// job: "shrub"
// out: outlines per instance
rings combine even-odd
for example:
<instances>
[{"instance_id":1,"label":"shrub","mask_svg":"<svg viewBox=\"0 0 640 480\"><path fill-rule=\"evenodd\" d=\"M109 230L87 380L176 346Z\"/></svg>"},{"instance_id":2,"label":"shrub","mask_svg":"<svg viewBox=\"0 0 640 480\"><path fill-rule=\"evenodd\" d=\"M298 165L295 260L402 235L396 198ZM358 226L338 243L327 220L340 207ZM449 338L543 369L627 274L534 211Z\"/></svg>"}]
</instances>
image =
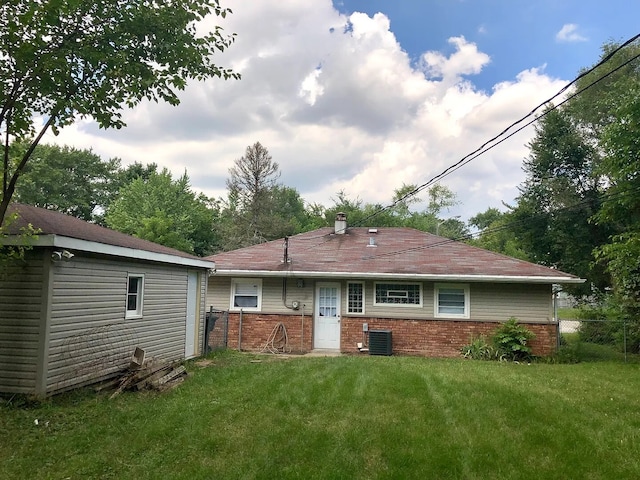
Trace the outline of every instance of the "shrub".
<instances>
[{"instance_id":1,"label":"shrub","mask_svg":"<svg viewBox=\"0 0 640 480\"><path fill-rule=\"evenodd\" d=\"M470 344L463 346L461 350L462 355L466 358L481 360L510 360L515 361L531 359L531 349L526 343L536 336L524 326L519 325L515 317L511 317L509 320L496 329L494 333L488 339L483 336L476 337L472 339Z\"/></svg>"},{"instance_id":2,"label":"shrub","mask_svg":"<svg viewBox=\"0 0 640 480\"><path fill-rule=\"evenodd\" d=\"M526 343L536 336L525 327L517 323L516 317L512 317L498 328L492 336L492 342L501 359L506 359L516 361L527 359L531 357L531 349Z\"/></svg>"},{"instance_id":3,"label":"shrub","mask_svg":"<svg viewBox=\"0 0 640 480\"><path fill-rule=\"evenodd\" d=\"M472 339L470 344L463 346L461 350L463 357L476 360L494 360L497 358L495 349L487 340L483 335Z\"/></svg>"}]
</instances>

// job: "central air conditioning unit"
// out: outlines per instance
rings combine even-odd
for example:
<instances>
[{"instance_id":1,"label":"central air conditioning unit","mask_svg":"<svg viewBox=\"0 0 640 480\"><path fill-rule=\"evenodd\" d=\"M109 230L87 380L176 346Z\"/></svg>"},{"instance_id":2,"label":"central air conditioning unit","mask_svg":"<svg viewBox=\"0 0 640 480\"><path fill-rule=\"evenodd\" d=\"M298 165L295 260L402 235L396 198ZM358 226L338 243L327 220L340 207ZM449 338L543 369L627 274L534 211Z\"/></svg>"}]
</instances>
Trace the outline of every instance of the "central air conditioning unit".
<instances>
[{"instance_id":1,"label":"central air conditioning unit","mask_svg":"<svg viewBox=\"0 0 640 480\"><path fill-rule=\"evenodd\" d=\"M369 330L369 355L383 355L388 356L392 355L392 330Z\"/></svg>"}]
</instances>

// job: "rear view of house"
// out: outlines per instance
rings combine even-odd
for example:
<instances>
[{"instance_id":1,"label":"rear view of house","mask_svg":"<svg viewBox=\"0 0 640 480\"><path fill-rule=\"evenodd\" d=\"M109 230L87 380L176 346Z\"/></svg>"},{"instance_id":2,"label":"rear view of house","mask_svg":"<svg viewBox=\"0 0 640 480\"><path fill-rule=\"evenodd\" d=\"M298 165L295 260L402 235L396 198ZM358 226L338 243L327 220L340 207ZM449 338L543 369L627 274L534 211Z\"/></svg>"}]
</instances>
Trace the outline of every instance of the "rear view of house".
<instances>
[{"instance_id":1,"label":"rear view of house","mask_svg":"<svg viewBox=\"0 0 640 480\"><path fill-rule=\"evenodd\" d=\"M388 341L394 353L444 357L459 355L460 348L476 336L489 333L511 317L515 317L537 335L532 345L535 354L549 354L555 349L558 325L554 318L552 285L567 283L579 283L583 280L569 274L474 247L410 228L348 228L344 214L338 214L334 228L327 227L288 238L207 257L216 263L216 273L210 277L206 307L229 311L229 346L249 350L261 350L277 323L285 325L290 350L305 352L316 348L354 353L365 350L371 341L382 341L385 349Z\"/></svg>"},{"instance_id":2,"label":"rear view of house","mask_svg":"<svg viewBox=\"0 0 640 480\"><path fill-rule=\"evenodd\" d=\"M99 380L127 366L136 347L142 348L147 356L170 361L193 357L201 353L204 336L204 311L208 272L214 268L213 263L176 250L130 236L55 212L25 205L14 205L11 211L19 213L19 219L10 226L12 232L17 234L20 227L30 224L41 231L23 261L14 262L0 277L0 392L31 394L43 396ZM9 236L4 243L17 242L19 238Z\"/></svg>"}]
</instances>

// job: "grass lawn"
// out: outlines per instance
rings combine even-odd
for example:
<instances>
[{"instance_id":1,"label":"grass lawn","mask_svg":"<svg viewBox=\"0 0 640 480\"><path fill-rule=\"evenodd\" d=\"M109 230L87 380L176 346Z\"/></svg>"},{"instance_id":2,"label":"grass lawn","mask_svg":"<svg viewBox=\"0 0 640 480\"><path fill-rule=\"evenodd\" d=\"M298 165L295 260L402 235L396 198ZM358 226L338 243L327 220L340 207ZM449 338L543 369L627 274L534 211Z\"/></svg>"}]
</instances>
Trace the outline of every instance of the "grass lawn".
<instances>
[{"instance_id":1,"label":"grass lawn","mask_svg":"<svg viewBox=\"0 0 640 480\"><path fill-rule=\"evenodd\" d=\"M505 363L396 357L273 358L226 352L211 357L213 364L205 368L189 364L190 376L184 384L166 393L126 393L112 400L88 391L71 393L34 405L16 405L17 401L0 400L0 479L175 478L198 479L273 478L314 479L640 479L640 365L608 362L569 365Z\"/></svg>"},{"instance_id":2,"label":"grass lawn","mask_svg":"<svg viewBox=\"0 0 640 480\"><path fill-rule=\"evenodd\" d=\"M557 314L558 312L558 319L561 320L574 320L578 319L578 316L579 310L575 308L559 308Z\"/></svg>"}]
</instances>

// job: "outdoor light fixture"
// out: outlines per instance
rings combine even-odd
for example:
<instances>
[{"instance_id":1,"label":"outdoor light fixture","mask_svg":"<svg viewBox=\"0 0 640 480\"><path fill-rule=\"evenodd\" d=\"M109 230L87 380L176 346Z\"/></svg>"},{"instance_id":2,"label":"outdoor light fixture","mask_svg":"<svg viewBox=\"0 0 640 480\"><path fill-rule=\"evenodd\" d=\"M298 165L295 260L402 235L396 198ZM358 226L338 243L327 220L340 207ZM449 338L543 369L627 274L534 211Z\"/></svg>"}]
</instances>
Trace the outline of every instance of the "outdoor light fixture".
<instances>
[{"instance_id":1,"label":"outdoor light fixture","mask_svg":"<svg viewBox=\"0 0 640 480\"><path fill-rule=\"evenodd\" d=\"M61 250L63 251L55 250L57 251L53 251L51 257L53 262L58 262L62 260L67 261L71 260L75 255L69 251L67 250Z\"/></svg>"}]
</instances>

